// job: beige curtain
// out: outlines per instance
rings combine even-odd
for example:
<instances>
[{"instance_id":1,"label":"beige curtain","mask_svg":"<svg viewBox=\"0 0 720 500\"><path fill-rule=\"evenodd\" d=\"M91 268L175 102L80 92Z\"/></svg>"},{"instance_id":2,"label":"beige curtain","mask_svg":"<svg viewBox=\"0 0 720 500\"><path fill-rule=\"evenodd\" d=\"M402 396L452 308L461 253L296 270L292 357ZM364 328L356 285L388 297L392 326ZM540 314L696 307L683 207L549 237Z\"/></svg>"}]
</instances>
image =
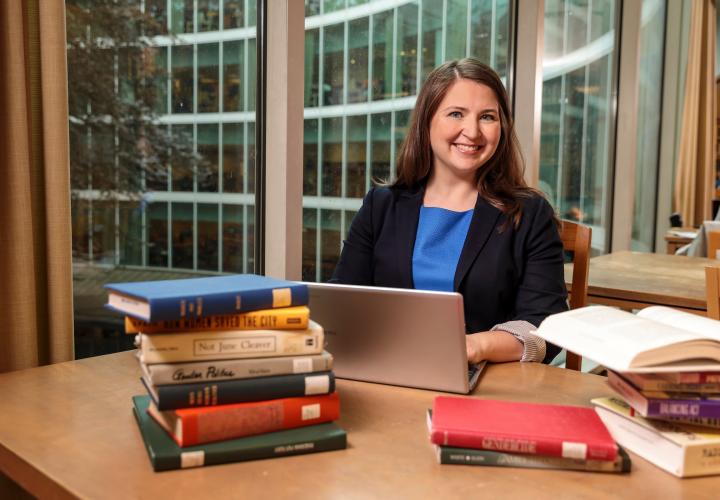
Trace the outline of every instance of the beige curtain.
<instances>
[{"instance_id":1,"label":"beige curtain","mask_svg":"<svg viewBox=\"0 0 720 500\"><path fill-rule=\"evenodd\" d=\"M60 0L1 0L0 5L0 111L0 167L2 174L0 195L0 372L25 368L73 359L72 286L66 59L64 1Z\"/></svg>"},{"instance_id":2,"label":"beige curtain","mask_svg":"<svg viewBox=\"0 0 720 500\"><path fill-rule=\"evenodd\" d=\"M715 81L714 77L716 25L716 6L714 0L696 0L692 2L686 80L680 144L676 169L674 197L674 210L680 213L685 225L700 225L703 220L711 219L711 202L714 192L715 174L715 147L717 131L715 125Z\"/></svg>"}]
</instances>

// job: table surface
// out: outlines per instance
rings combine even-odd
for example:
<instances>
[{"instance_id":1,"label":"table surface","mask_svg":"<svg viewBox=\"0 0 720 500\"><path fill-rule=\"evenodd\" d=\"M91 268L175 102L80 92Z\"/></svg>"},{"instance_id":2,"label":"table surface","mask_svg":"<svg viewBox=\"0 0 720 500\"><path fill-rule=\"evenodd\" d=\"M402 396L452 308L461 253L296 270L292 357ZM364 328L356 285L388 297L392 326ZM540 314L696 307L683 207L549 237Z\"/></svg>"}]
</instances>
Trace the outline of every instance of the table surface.
<instances>
[{"instance_id":1,"label":"table surface","mask_svg":"<svg viewBox=\"0 0 720 500\"><path fill-rule=\"evenodd\" d=\"M590 258L588 289L588 299L590 303L599 303L622 306L621 301L634 302L639 306L663 305L701 311L706 311L705 266L720 266L720 261L712 259L662 254L623 251ZM569 284L573 268L568 264L565 269L566 280Z\"/></svg>"},{"instance_id":2,"label":"table surface","mask_svg":"<svg viewBox=\"0 0 720 500\"><path fill-rule=\"evenodd\" d=\"M341 380L337 384L341 400L341 424L348 432L348 450L157 473L153 472L131 410L131 396L142 393L137 362L130 351L0 375L3 404L0 413L0 470L39 497L128 498L200 497L287 498L367 498L428 497L469 498L475 495L538 498L712 498L720 487L720 478L678 479L633 455L633 472L625 475L532 469L439 465L429 442L424 413L431 405L436 392ZM531 363L508 363L488 367L473 397L588 406L590 398L612 394L602 377Z\"/></svg>"}]
</instances>

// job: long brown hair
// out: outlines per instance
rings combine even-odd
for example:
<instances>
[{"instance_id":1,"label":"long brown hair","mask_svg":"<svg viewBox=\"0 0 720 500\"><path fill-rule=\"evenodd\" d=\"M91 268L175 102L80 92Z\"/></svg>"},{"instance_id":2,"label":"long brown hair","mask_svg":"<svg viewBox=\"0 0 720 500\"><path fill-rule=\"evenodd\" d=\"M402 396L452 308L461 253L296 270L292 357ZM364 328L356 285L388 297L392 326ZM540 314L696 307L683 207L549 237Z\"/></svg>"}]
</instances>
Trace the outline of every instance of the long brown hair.
<instances>
[{"instance_id":1,"label":"long brown hair","mask_svg":"<svg viewBox=\"0 0 720 500\"><path fill-rule=\"evenodd\" d=\"M522 205L520 199L542 194L538 191L527 186L523 176L524 172L524 163L515 133L506 91L500 79L493 69L476 59L466 58L447 62L437 67L429 74L418 95L410 121L407 135L400 149L397 162L397 177L392 186L412 188L427 181L433 165L433 155L430 139L430 124L433 117L451 85L459 79L467 79L486 86L493 91L498 102L501 127L501 137L495 153L476 173L478 192L485 200L505 213L515 226L519 224L522 214Z\"/></svg>"}]
</instances>

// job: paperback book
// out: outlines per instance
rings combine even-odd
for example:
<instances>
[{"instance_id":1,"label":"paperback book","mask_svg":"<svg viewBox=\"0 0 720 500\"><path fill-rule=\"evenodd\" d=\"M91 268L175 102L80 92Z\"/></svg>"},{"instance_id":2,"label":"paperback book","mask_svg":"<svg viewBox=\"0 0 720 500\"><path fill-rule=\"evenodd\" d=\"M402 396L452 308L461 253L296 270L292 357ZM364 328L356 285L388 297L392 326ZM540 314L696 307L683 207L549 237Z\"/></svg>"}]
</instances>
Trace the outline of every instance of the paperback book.
<instances>
[{"instance_id":1,"label":"paperback book","mask_svg":"<svg viewBox=\"0 0 720 500\"><path fill-rule=\"evenodd\" d=\"M640 415L646 417L679 417L702 418L720 418L720 395L711 395L696 393L675 393L656 391L641 392L615 372L609 371L608 376L608 382L611 387L620 394L627 403Z\"/></svg>"},{"instance_id":2,"label":"paperback book","mask_svg":"<svg viewBox=\"0 0 720 500\"><path fill-rule=\"evenodd\" d=\"M689 425L645 418L632 412L630 405L618 398L597 398L592 400L598 414L620 446L633 452L657 466L679 477L689 477L716 474L720 474L720 433Z\"/></svg>"},{"instance_id":3,"label":"paperback book","mask_svg":"<svg viewBox=\"0 0 720 500\"><path fill-rule=\"evenodd\" d=\"M330 371L333 366L333 356L325 350L320 354L304 356L284 356L265 358L254 358L176 363L148 364L140 362L144 379L153 385L179 384L241 379L291 374Z\"/></svg>"},{"instance_id":4,"label":"paperback book","mask_svg":"<svg viewBox=\"0 0 720 500\"><path fill-rule=\"evenodd\" d=\"M626 372L619 374L640 391L687 392L708 393L706 394L720 393L720 372L714 373L637 373Z\"/></svg>"},{"instance_id":5,"label":"paperback book","mask_svg":"<svg viewBox=\"0 0 720 500\"><path fill-rule=\"evenodd\" d=\"M319 354L323 351L324 337L323 327L311 320L307 330L227 330L211 332L201 332L166 334L139 334L140 361L147 364L208 360L254 358Z\"/></svg>"},{"instance_id":6,"label":"paperback book","mask_svg":"<svg viewBox=\"0 0 720 500\"><path fill-rule=\"evenodd\" d=\"M142 377L141 379L158 410L167 410L205 406L213 406L281 398L327 394L335 391L335 380L333 372L320 372L322 373L296 374L212 382L154 386Z\"/></svg>"},{"instance_id":7,"label":"paperback book","mask_svg":"<svg viewBox=\"0 0 720 500\"><path fill-rule=\"evenodd\" d=\"M239 313L258 310L307 305L309 300L307 285L300 283L249 274L233 275L186 279L122 283L113 283L105 285L109 292L107 307L148 322Z\"/></svg>"},{"instance_id":8,"label":"paperback book","mask_svg":"<svg viewBox=\"0 0 720 500\"><path fill-rule=\"evenodd\" d=\"M591 408L443 396L437 396L434 402L432 413L431 442L437 445L524 454L552 456L584 460L588 459L614 461L617 456L617 445L597 415Z\"/></svg>"},{"instance_id":9,"label":"paperback book","mask_svg":"<svg viewBox=\"0 0 720 500\"><path fill-rule=\"evenodd\" d=\"M720 322L707 318L661 306L648 307L634 314L607 306L590 306L548 316L541 324L535 333L548 341L596 362L617 372L683 372L720 371Z\"/></svg>"},{"instance_id":10,"label":"paperback book","mask_svg":"<svg viewBox=\"0 0 720 500\"><path fill-rule=\"evenodd\" d=\"M160 471L214 465L227 463L287 456L343 449L347 446L346 432L334 422L246 437L184 448L179 447L163 429L146 413L151 400L146 396L133 396L133 412L136 419L154 471Z\"/></svg>"},{"instance_id":11,"label":"paperback book","mask_svg":"<svg viewBox=\"0 0 720 500\"><path fill-rule=\"evenodd\" d=\"M281 330L290 329L295 330L308 328L309 310L308 306L298 306L273 309L267 309L245 313L195 317L172 320L166 320L154 322L148 322L129 316L125 317L125 329L127 334L146 333L170 333L217 330L247 330L266 329Z\"/></svg>"}]
</instances>

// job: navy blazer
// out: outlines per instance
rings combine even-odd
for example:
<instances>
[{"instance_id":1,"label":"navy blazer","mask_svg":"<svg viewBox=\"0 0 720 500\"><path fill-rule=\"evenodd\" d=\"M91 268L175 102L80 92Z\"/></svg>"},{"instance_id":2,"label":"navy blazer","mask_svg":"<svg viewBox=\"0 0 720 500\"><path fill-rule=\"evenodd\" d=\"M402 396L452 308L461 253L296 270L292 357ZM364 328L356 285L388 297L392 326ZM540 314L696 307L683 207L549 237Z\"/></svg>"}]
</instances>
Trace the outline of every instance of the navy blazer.
<instances>
[{"instance_id":1,"label":"navy blazer","mask_svg":"<svg viewBox=\"0 0 720 500\"><path fill-rule=\"evenodd\" d=\"M537 326L547 316L567 309L567 295L564 278L562 242L555 224L553 209L543 197L535 196L523 200L523 215L517 229L505 214L478 196L467 235L454 276L454 289L463 295L467 333L491 330L493 326L512 320L523 320ZM331 282L403 288L413 288L412 258L424 188L420 186L414 189L391 187L372 188L365 197L362 206L353 220ZM544 362L550 362L561 349L548 343Z\"/></svg>"}]
</instances>

